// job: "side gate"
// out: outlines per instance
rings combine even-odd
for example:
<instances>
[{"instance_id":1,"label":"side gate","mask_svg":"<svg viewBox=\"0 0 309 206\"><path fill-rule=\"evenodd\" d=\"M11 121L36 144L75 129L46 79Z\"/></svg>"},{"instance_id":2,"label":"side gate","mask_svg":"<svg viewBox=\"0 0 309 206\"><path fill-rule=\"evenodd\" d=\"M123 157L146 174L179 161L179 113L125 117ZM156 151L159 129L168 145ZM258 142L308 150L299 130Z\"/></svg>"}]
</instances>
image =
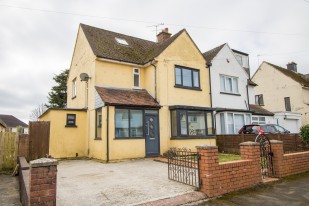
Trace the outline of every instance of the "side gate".
<instances>
[{"instance_id":1,"label":"side gate","mask_svg":"<svg viewBox=\"0 0 309 206\"><path fill-rule=\"evenodd\" d=\"M50 122L44 121L38 121L36 122L30 122L29 127L29 160L39 159L40 158L45 157L48 153L49 155L49 147L50 127Z\"/></svg>"},{"instance_id":2,"label":"side gate","mask_svg":"<svg viewBox=\"0 0 309 206\"><path fill-rule=\"evenodd\" d=\"M179 149L175 148L170 148L167 153L168 161L168 178L172 180L193 186L199 189L200 188L199 173L199 156L197 152L192 152L191 150L184 148Z\"/></svg>"},{"instance_id":3,"label":"side gate","mask_svg":"<svg viewBox=\"0 0 309 206\"><path fill-rule=\"evenodd\" d=\"M271 149L271 144L268 138L265 134L260 134L256 137L255 142L258 142L260 145L260 152L261 168L261 172L262 178L272 177L274 176L273 161L273 153Z\"/></svg>"}]
</instances>

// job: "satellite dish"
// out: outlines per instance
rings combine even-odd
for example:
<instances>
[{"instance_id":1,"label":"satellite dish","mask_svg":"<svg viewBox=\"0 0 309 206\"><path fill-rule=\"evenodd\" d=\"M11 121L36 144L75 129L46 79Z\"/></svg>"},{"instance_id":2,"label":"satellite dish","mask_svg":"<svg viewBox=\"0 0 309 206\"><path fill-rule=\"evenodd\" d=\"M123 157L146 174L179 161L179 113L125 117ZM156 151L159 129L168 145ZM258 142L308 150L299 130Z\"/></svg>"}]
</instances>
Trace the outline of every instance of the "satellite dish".
<instances>
[{"instance_id":1,"label":"satellite dish","mask_svg":"<svg viewBox=\"0 0 309 206\"><path fill-rule=\"evenodd\" d=\"M81 81L88 81L90 78L88 74L86 73L81 73L80 76Z\"/></svg>"}]
</instances>

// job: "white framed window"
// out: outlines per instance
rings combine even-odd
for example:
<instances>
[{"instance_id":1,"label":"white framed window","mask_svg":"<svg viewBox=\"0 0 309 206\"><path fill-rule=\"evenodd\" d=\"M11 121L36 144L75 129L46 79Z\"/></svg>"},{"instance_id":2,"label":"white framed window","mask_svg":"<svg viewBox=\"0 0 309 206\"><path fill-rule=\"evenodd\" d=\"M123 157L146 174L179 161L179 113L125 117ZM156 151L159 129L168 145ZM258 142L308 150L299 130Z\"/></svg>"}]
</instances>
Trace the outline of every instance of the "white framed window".
<instances>
[{"instance_id":1,"label":"white framed window","mask_svg":"<svg viewBox=\"0 0 309 206\"><path fill-rule=\"evenodd\" d=\"M228 113L221 113L220 115L221 133L224 134L237 134L239 130L242 126L247 124L251 124L251 116L250 114L236 113L226 112Z\"/></svg>"},{"instance_id":2,"label":"white framed window","mask_svg":"<svg viewBox=\"0 0 309 206\"><path fill-rule=\"evenodd\" d=\"M72 98L76 97L76 90L77 92L76 85L77 87L76 83L77 85L76 78L74 78L72 82Z\"/></svg>"},{"instance_id":3,"label":"white framed window","mask_svg":"<svg viewBox=\"0 0 309 206\"><path fill-rule=\"evenodd\" d=\"M133 68L133 87L136 88L140 88L140 69L138 68Z\"/></svg>"},{"instance_id":4,"label":"white framed window","mask_svg":"<svg viewBox=\"0 0 309 206\"><path fill-rule=\"evenodd\" d=\"M266 118L261 116L252 116L252 124L266 124Z\"/></svg>"},{"instance_id":5,"label":"white framed window","mask_svg":"<svg viewBox=\"0 0 309 206\"><path fill-rule=\"evenodd\" d=\"M227 76L225 75L220 74L220 90L221 92L230 93L239 94L238 85L238 77Z\"/></svg>"}]
</instances>

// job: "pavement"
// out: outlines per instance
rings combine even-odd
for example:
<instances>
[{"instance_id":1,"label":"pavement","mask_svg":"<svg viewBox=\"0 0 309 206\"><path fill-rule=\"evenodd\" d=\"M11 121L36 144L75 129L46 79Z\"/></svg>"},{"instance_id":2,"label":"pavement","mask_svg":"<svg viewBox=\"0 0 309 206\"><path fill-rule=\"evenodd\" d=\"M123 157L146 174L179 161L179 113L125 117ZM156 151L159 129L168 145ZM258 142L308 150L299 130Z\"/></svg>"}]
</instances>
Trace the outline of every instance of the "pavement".
<instances>
[{"instance_id":1,"label":"pavement","mask_svg":"<svg viewBox=\"0 0 309 206\"><path fill-rule=\"evenodd\" d=\"M19 197L19 188L18 177L13 177L10 175L0 174L0 206L17 206L21 205Z\"/></svg>"},{"instance_id":2,"label":"pavement","mask_svg":"<svg viewBox=\"0 0 309 206\"><path fill-rule=\"evenodd\" d=\"M81 205L85 206L90 205L151 205L158 204L158 200L164 199L171 202L170 198L183 197L182 195L187 194L188 198L192 202L206 197L199 194L195 195L188 195L194 193L194 187L170 180L167 177L168 173L167 164L162 163L147 159L142 159L138 160L133 160L115 163L102 163L92 160L70 160L60 161L58 166L57 183L57 205ZM189 202L185 200L183 203Z\"/></svg>"},{"instance_id":3,"label":"pavement","mask_svg":"<svg viewBox=\"0 0 309 206\"><path fill-rule=\"evenodd\" d=\"M211 199L207 199L184 205L193 206L249 206L309 206L309 172L303 174L297 175L282 179L276 182L268 183L263 185L257 186L253 188L232 193L223 196L219 198Z\"/></svg>"}]
</instances>

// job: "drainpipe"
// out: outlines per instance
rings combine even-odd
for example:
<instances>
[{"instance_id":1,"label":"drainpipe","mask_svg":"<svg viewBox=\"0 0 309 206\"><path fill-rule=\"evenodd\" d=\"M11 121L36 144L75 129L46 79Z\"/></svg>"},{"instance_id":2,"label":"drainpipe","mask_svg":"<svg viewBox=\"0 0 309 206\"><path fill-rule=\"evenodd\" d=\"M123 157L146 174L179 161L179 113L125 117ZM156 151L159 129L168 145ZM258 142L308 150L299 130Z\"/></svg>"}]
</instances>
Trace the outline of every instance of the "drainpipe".
<instances>
[{"instance_id":1,"label":"drainpipe","mask_svg":"<svg viewBox=\"0 0 309 206\"><path fill-rule=\"evenodd\" d=\"M106 141L107 149L106 160L108 164L109 160L109 105L107 105L107 121L106 126L107 124L107 128L106 130L107 132L106 139L107 137Z\"/></svg>"},{"instance_id":2,"label":"drainpipe","mask_svg":"<svg viewBox=\"0 0 309 206\"><path fill-rule=\"evenodd\" d=\"M154 91L155 89L154 93L155 91L154 97L157 102L157 68L155 64L153 63L154 59L152 61L151 59L151 64L154 68L155 72L154 77L154 82L155 86L154 84Z\"/></svg>"},{"instance_id":3,"label":"drainpipe","mask_svg":"<svg viewBox=\"0 0 309 206\"><path fill-rule=\"evenodd\" d=\"M249 93L248 89L249 85L247 80L246 91L247 89L247 105L246 105L248 110L250 110L249 103L250 105L249 98ZM248 78L248 80L249 80L249 79Z\"/></svg>"},{"instance_id":4,"label":"drainpipe","mask_svg":"<svg viewBox=\"0 0 309 206\"><path fill-rule=\"evenodd\" d=\"M206 68L210 69L209 70L209 81L210 93L209 91L210 97L210 105L212 109L212 94L211 79L211 69L210 71L212 64L211 62L210 62L206 64Z\"/></svg>"},{"instance_id":5,"label":"drainpipe","mask_svg":"<svg viewBox=\"0 0 309 206\"><path fill-rule=\"evenodd\" d=\"M209 91L210 97L210 107L213 108L212 99L212 94L211 79L211 68L212 64L213 63L209 62L207 63L206 64L206 68L208 68L209 74L209 81L210 93ZM213 116L213 124L214 128L213 128L216 135L216 114L214 111Z\"/></svg>"}]
</instances>

